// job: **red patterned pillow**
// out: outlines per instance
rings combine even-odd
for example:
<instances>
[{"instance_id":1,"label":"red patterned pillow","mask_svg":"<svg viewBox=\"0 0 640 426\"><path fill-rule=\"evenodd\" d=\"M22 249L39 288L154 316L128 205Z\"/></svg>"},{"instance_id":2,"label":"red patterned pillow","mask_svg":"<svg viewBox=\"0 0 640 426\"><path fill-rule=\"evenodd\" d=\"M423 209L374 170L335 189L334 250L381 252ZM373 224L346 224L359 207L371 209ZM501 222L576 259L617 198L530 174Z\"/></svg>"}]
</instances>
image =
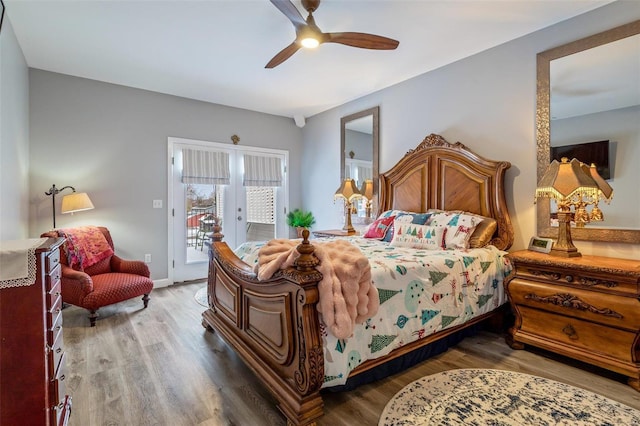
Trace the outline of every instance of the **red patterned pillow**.
<instances>
[{"instance_id":1,"label":"red patterned pillow","mask_svg":"<svg viewBox=\"0 0 640 426\"><path fill-rule=\"evenodd\" d=\"M391 216L389 217L383 217L379 218L372 223L369 227L363 238L371 238L380 240L384 238L387 230L393 223L395 216Z\"/></svg>"}]
</instances>

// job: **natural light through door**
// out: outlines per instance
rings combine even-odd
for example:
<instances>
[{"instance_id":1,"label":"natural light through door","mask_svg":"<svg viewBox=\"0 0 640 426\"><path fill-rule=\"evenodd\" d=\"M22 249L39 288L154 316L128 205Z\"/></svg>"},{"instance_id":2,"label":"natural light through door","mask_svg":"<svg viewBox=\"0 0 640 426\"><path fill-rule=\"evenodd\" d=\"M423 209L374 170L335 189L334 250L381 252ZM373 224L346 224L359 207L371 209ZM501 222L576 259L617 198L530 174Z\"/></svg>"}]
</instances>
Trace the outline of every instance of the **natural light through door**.
<instances>
[{"instance_id":1,"label":"natural light through door","mask_svg":"<svg viewBox=\"0 0 640 426\"><path fill-rule=\"evenodd\" d=\"M170 219L170 236L174 242L169 246L173 249L169 258L173 259L173 283L205 278L208 270L208 250L206 242L210 241L215 221L221 224L225 242L233 249L246 241L259 241L288 237L288 229L285 222L288 200L286 166L288 159L287 151L248 147L239 147L216 143L174 138L169 138L169 152L173 159L170 175L170 198L173 202Z\"/></svg>"}]
</instances>

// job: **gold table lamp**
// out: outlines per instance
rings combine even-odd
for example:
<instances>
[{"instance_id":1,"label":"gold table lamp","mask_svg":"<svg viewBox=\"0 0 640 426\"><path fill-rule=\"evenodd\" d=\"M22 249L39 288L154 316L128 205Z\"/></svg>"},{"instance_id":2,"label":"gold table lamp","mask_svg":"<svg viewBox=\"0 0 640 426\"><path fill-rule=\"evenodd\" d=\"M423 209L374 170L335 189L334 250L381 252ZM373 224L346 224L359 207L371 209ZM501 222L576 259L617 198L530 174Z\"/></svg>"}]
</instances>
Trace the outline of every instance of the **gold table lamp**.
<instances>
[{"instance_id":1,"label":"gold table lamp","mask_svg":"<svg viewBox=\"0 0 640 426\"><path fill-rule=\"evenodd\" d=\"M365 199L366 203L365 205L366 217L369 218L371 217L372 206L373 196L373 180L369 179L363 180L363 183L360 192L363 198Z\"/></svg>"},{"instance_id":2,"label":"gold table lamp","mask_svg":"<svg viewBox=\"0 0 640 426\"><path fill-rule=\"evenodd\" d=\"M607 182L597 173L595 165L589 166L574 158L570 161L566 158L562 158L560 162L553 160L546 170L537 187L535 196L555 199L558 206L558 220L559 224L558 237L551 250L550 255L565 257L577 257L581 255L573 244L571 236L571 207L574 207L576 226L583 226L591 220L603 220L603 214L597 206L600 197L608 203L611 199L613 190ZM586 208L590 205L595 205L590 215Z\"/></svg>"},{"instance_id":3,"label":"gold table lamp","mask_svg":"<svg viewBox=\"0 0 640 426\"><path fill-rule=\"evenodd\" d=\"M345 198L345 223L343 229L349 234L353 234L357 231L353 228L351 218L352 202L357 199L362 197L362 195L359 191L353 179L345 179L334 195L334 201L339 198Z\"/></svg>"}]
</instances>

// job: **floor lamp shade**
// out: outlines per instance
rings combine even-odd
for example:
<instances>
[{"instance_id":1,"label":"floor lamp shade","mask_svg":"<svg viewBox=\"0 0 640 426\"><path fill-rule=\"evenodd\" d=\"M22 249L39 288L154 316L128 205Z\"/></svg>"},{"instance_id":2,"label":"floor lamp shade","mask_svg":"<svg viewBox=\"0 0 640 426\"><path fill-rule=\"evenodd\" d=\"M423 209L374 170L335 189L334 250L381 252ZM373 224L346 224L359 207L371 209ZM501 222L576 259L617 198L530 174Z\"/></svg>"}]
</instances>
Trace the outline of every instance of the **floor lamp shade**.
<instances>
[{"instance_id":1,"label":"floor lamp shade","mask_svg":"<svg viewBox=\"0 0 640 426\"><path fill-rule=\"evenodd\" d=\"M56 195L67 189L72 189L72 193L63 197L61 211L63 213L72 213L85 210L93 209L94 207L91 201L86 193L76 193L75 188L71 186L66 186L58 189L54 183L49 191L45 192L45 195L52 197L52 207L53 229L56 229L56 206L55 199Z\"/></svg>"},{"instance_id":2,"label":"floor lamp shade","mask_svg":"<svg viewBox=\"0 0 640 426\"><path fill-rule=\"evenodd\" d=\"M94 206L86 193L72 193L63 197L62 202L61 213L65 214L70 213L87 210L94 209Z\"/></svg>"}]
</instances>

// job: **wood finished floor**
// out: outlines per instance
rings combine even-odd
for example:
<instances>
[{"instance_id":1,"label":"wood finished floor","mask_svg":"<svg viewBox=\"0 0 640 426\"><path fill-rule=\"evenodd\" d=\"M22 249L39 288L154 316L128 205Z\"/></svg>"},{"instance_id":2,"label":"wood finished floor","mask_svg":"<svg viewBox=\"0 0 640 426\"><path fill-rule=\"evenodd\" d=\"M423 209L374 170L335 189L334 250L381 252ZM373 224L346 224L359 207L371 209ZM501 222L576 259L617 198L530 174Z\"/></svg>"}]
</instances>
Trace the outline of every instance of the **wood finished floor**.
<instances>
[{"instance_id":1,"label":"wood finished floor","mask_svg":"<svg viewBox=\"0 0 640 426\"><path fill-rule=\"evenodd\" d=\"M149 307L143 311L141 301L137 299L101 309L96 328L89 327L85 310L71 306L64 310L64 338L68 370L67 391L74 398L70 422L72 426L123 425L285 425L286 421L277 409L274 400L218 335L205 331L201 324L202 307L192 297L204 283L189 283L153 290ZM407 384L426 375L457 368L488 368L512 370L549 378L599 393L640 410L640 394L627 386L621 376L539 350L514 351L505 344L503 336L488 332L482 332L440 355L422 363L411 370L349 392L325 394L325 415L317 421L319 425L376 425L383 408L392 396Z\"/></svg>"}]
</instances>

